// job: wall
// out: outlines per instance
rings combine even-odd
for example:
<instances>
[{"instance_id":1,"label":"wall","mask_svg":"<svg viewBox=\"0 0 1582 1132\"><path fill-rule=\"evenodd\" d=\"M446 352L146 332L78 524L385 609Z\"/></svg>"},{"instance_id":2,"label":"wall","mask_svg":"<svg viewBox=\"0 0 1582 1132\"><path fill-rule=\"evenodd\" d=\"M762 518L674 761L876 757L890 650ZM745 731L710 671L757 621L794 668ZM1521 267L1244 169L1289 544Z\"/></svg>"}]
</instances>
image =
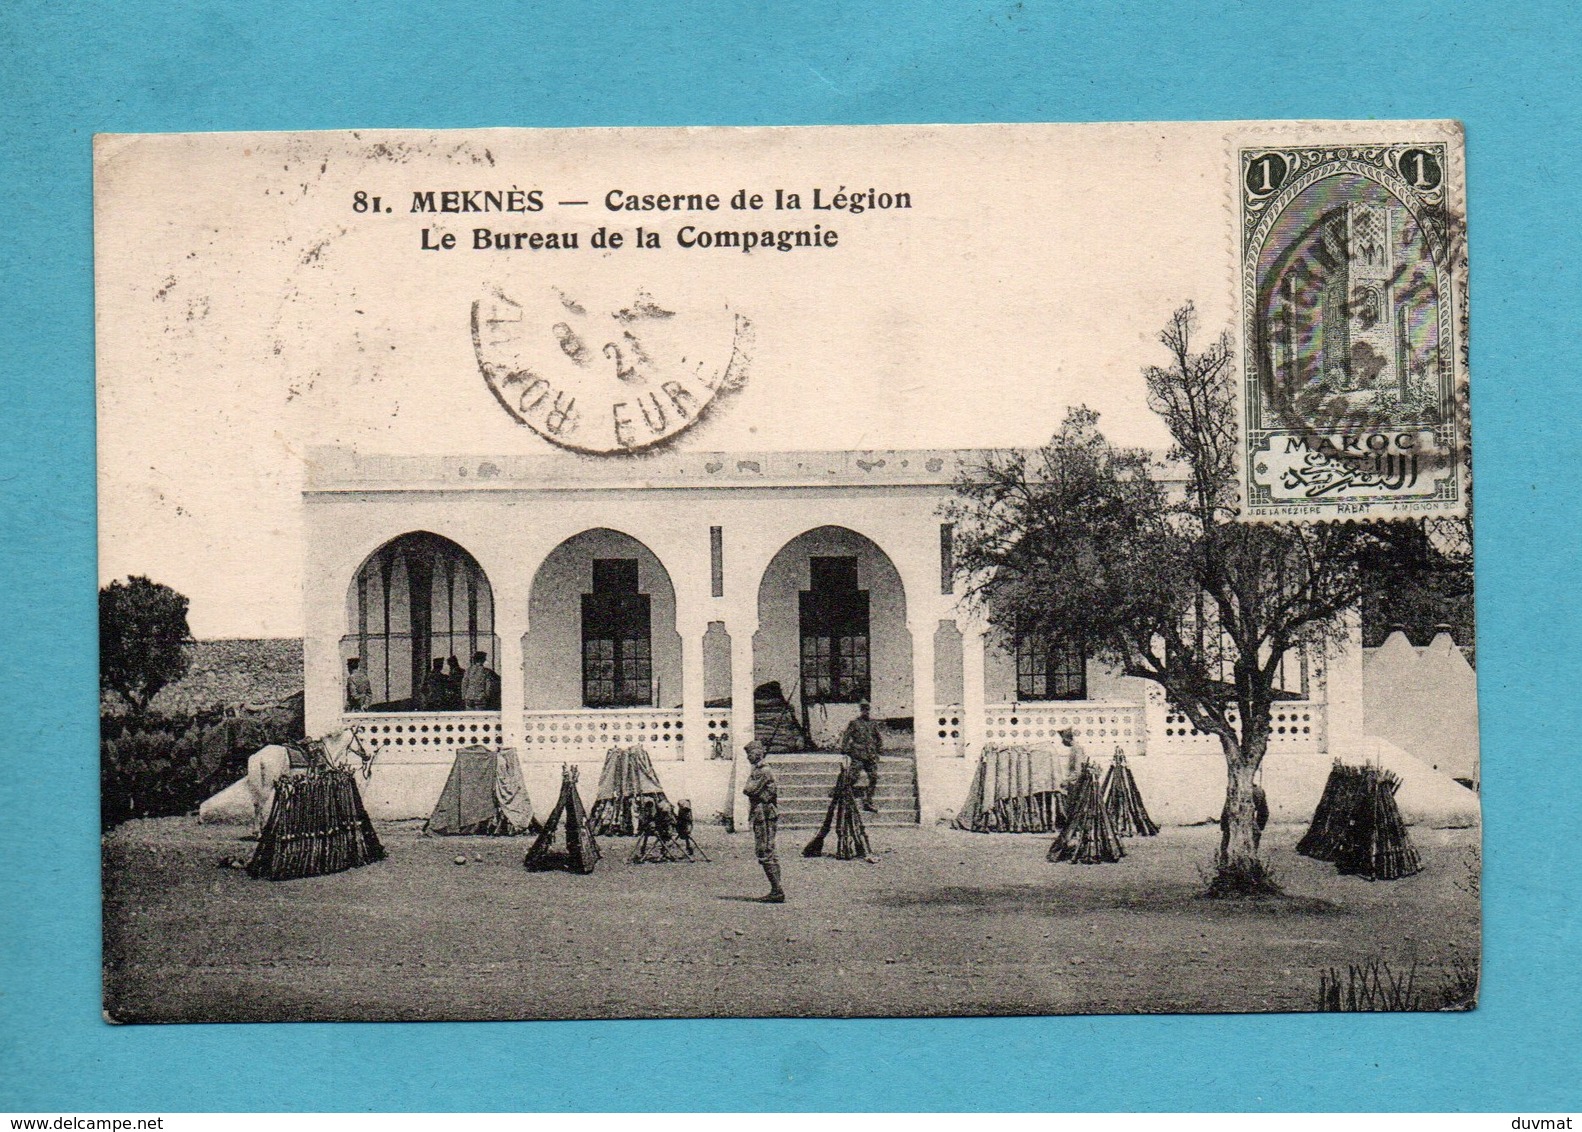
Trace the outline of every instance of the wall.
<instances>
[{"instance_id":1,"label":"wall","mask_svg":"<svg viewBox=\"0 0 1582 1132\"><path fill-rule=\"evenodd\" d=\"M722 621L712 621L705 635L702 648L704 675L703 684L705 701L716 702L728 699L731 695L731 638Z\"/></svg>"},{"instance_id":2,"label":"wall","mask_svg":"<svg viewBox=\"0 0 1582 1132\"><path fill-rule=\"evenodd\" d=\"M1440 632L1426 648L1414 648L1402 632L1396 630L1379 648L1363 650L1363 711L1365 731L1401 747L1440 773L1478 783L1480 776L1476 674L1448 633Z\"/></svg>"},{"instance_id":3,"label":"wall","mask_svg":"<svg viewBox=\"0 0 1582 1132\"><path fill-rule=\"evenodd\" d=\"M963 636L954 621L939 621L935 633L935 652L933 705L961 705L964 691ZM928 704L924 703L921 707L922 712L929 711Z\"/></svg>"}]
</instances>

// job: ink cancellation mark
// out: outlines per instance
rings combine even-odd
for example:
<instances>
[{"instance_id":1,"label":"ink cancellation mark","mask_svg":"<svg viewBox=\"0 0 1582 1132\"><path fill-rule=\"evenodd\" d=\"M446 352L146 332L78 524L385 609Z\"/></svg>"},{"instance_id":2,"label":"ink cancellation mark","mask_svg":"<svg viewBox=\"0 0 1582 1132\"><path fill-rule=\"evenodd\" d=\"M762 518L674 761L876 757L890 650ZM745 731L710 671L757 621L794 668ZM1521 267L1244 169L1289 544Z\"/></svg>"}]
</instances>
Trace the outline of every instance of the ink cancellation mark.
<instances>
[{"instance_id":1,"label":"ink cancellation mark","mask_svg":"<svg viewBox=\"0 0 1582 1132\"><path fill-rule=\"evenodd\" d=\"M554 444L590 455L623 455L656 449L674 440L714 409L722 394L736 390L745 381L751 323L727 304L681 306L661 303L644 291L617 297L569 293L551 288L517 297L496 289L473 303L471 319L475 354L484 380L506 414Z\"/></svg>"},{"instance_id":2,"label":"ink cancellation mark","mask_svg":"<svg viewBox=\"0 0 1582 1132\"><path fill-rule=\"evenodd\" d=\"M1438 143L1241 149L1239 153L1242 329L1245 370L1241 392L1243 442L1239 459L1244 520L1336 520L1465 514L1463 376L1455 336L1459 281L1453 268L1459 220L1450 208L1449 146Z\"/></svg>"}]
</instances>

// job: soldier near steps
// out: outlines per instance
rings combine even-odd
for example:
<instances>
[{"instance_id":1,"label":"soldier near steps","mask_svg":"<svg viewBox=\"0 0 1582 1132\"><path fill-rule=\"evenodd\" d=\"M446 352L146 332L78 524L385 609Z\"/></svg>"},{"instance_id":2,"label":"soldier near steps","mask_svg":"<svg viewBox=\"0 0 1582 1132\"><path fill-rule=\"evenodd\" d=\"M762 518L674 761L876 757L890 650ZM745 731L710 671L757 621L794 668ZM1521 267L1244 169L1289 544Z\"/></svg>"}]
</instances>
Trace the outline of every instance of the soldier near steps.
<instances>
[{"instance_id":1,"label":"soldier near steps","mask_svg":"<svg viewBox=\"0 0 1582 1132\"><path fill-rule=\"evenodd\" d=\"M879 724L870 718L871 704L865 700L859 703L859 716L848 723L840 739L840 749L851 761L854 771L859 770L867 776L867 785L862 804L864 811L877 812L874 802L878 781L878 770L883 747L883 739Z\"/></svg>"},{"instance_id":2,"label":"soldier near steps","mask_svg":"<svg viewBox=\"0 0 1582 1132\"><path fill-rule=\"evenodd\" d=\"M766 903L784 903L786 898L781 885L781 872L775 848L778 820L778 789L774 774L766 761L766 748L754 739L745 746L746 757L753 768L743 790L750 803L750 820L754 837L755 854L771 885L770 893L759 899Z\"/></svg>"}]
</instances>

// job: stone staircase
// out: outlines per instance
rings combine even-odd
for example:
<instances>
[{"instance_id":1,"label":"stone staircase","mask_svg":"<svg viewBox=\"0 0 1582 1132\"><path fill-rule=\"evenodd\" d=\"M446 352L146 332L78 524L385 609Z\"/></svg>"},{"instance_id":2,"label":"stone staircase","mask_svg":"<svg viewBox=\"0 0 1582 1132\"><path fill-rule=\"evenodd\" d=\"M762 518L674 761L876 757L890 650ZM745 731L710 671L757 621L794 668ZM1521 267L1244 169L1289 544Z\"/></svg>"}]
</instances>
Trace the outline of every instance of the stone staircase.
<instances>
[{"instance_id":1,"label":"stone staircase","mask_svg":"<svg viewBox=\"0 0 1582 1132\"><path fill-rule=\"evenodd\" d=\"M782 828L817 828L823 821L841 762L841 755L831 753L811 752L769 755L768 761L776 776L779 798L780 824ZM909 755L883 755L879 771L879 789L874 801L878 814L863 812L864 824L871 827L915 826L919 824L919 808L915 759Z\"/></svg>"}]
</instances>

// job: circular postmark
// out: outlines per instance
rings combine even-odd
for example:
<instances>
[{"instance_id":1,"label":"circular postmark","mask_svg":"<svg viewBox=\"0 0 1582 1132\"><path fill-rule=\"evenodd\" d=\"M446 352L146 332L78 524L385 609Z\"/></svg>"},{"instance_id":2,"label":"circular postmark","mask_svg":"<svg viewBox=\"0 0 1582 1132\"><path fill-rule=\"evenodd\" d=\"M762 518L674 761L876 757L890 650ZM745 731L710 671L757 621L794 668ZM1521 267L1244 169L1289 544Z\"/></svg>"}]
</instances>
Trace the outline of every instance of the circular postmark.
<instances>
[{"instance_id":1,"label":"circular postmark","mask_svg":"<svg viewBox=\"0 0 1582 1132\"><path fill-rule=\"evenodd\" d=\"M722 394L738 388L745 376L749 322L726 303L684 305L660 301L642 289L624 294L573 293L548 287L512 293L496 288L472 305L472 333L476 357L484 380L501 406L512 418L554 444L579 452L602 455L636 453L669 443L704 417Z\"/></svg>"}]
</instances>

